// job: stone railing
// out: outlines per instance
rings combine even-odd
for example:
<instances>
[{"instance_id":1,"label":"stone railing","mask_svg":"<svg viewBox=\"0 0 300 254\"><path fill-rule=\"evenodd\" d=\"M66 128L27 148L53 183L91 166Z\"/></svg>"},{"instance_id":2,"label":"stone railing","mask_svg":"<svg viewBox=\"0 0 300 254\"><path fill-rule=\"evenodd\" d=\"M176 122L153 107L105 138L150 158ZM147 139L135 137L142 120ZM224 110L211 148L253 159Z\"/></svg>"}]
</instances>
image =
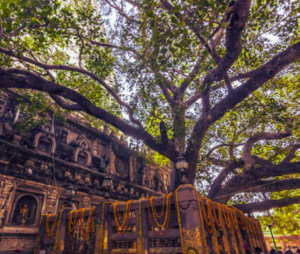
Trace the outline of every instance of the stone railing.
<instances>
[{"instance_id":1,"label":"stone railing","mask_svg":"<svg viewBox=\"0 0 300 254\"><path fill-rule=\"evenodd\" d=\"M119 253L117 254L134 253L138 254L145 253L149 254L168 253L175 254L179 253L196 254L227 253L234 254L245 253L245 245L252 253L257 245L266 253L267 251L260 225L256 220L246 217L238 210L221 205L199 196L193 187L189 185L181 185L176 192L165 196L139 200L115 203L107 201L96 207L74 211L67 208L57 215L47 216L42 217L40 230L36 246L36 253L58 254L77 253L102 254Z\"/></svg>"}]
</instances>

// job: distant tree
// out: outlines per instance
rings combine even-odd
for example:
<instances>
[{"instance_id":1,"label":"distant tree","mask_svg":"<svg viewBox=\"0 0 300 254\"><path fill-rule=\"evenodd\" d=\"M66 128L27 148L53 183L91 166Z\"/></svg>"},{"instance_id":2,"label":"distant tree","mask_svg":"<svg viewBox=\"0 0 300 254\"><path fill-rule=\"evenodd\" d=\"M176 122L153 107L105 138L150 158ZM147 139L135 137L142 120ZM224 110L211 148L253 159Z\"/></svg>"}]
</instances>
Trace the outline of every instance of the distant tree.
<instances>
[{"instance_id":1,"label":"distant tree","mask_svg":"<svg viewBox=\"0 0 300 254\"><path fill-rule=\"evenodd\" d=\"M268 225L273 224L272 230L275 235L300 235L299 225L300 227L300 208L299 204L295 204L290 206L279 208L274 208L271 212L267 211L257 217L259 220L262 226L265 230L269 231ZM292 193L287 193L287 191L284 191L279 194L272 194L274 199L290 197ZM299 189L292 194L293 196L299 194Z\"/></svg>"},{"instance_id":2,"label":"distant tree","mask_svg":"<svg viewBox=\"0 0 300 254\"><path fill-rule=\"evenodd\" d=\"M275 192L300 189L300 164L297 152L300 147L299 138L299 65L300 53L299 30L299 1L285 0L240 0L228 2L215 0L98 0L99 10L95 1L24 0L0 0L1 27L0 38L0 88L30 89L31 97L41 99L47 93L60 108L49 104L49 99L44 99L44 107L58 110L79 111L102 121L141 142L149 148L174 163L179 156L184 156L189 164L187 179L210 198L220 203L232 203L245 212L261 211L293 204L300 202L300 196L286 197L275 200L263 200L262 196ZM176 177L173 177L172 188L176 188Z\"/></svg>"}]
</instances>

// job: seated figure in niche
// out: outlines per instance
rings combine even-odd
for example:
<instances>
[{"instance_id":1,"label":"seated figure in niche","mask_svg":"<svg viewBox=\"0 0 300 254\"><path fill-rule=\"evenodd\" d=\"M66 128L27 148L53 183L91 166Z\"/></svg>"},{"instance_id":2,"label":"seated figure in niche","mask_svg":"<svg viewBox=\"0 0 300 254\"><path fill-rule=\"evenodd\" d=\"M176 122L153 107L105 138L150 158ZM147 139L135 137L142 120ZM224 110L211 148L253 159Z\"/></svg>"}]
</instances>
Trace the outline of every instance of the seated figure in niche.
<instances>
[{"instance_id":1,"label":"seated figure in niche","mask_svg":"<svg viewBox=\"0 0 300 254\"><path fill-rule=\"evenodd\" d=\"M12 224L15 225L25 226L34 224L37 207L37 204L34 198L26 195L19 199L15 208L12 220Z\"/></svg>"},{"instance_id":2,"label":"seated figure in niche","mask_svg":"<svg viewBox=\"0 0 300 254\"><path fill-rule=\"evenodd\" d=\"M27 220L28 212L28 205L27 203L23 203L22 205L22 209L20 210L21 220L21 224L22 222L21 226L25 226L26 220Z\"/></svg>"}]
</instances>

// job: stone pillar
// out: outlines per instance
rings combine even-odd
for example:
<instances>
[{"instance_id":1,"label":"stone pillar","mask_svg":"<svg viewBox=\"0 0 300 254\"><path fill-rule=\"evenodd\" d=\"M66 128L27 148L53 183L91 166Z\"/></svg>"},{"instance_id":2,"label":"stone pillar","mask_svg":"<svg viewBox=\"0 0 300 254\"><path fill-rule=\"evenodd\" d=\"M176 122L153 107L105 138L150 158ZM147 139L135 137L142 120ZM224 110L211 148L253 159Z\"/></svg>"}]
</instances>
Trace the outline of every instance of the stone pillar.
<instances>
[{"instance_id":1,"label":"stone pillar","mask_svg":"<svg viewBox=\"0 0 300 254\"><path fill-rule=\"evenodd\" d=\"M203 244L203 237L205 237L205 232L203 232L203 225L199 214L197 194L195 189L194 189L189 185L182 185L175 193L176 203L176 207L178 214L180 235L181 239L182 253L208 253Z\"/></svg>"},{"instance_id":2,"label":"stone pillar","mask_svg":"<svg viewBox=\"0 0 300 254\"><path fill-rule=\"evenodd\" d=\"M55 213L56 212L56 208L59 195L58 190L54 188L49 188L47 191L46 209L46 213L49 214Z\"/></svg>"},{"instance_id":3,"label":"stone pillar","mask_svg":"<svg viewBox=\"0 0 300 254\"><path fill-rule=\"evenodd\" d=\"M2 228L4 219L6 215L7 209L9 206L8 202L9 198L14 186L14 182L12 180L8 179L3 179L5 180L1 180L0 185L0 228Z\"/></svg>"},{"instance_id":4,"label":"stone pillar","mask_svg":"<svg viewBox=\"0 0 300 254\"><path fill-rule=\"evenodd\" d=\"M54 253L61 254L68 253L67 251L70 246L70 240L67 233L68 227L68 216L69 212L73 209L69 208L64 208L61 215L59 212L58 216L61 216L60 220L60 224L58 229L58 232L56 232L56 237L58 237L57 245L53 248L56 248L56 253L54 250Z\"/></svg>"}]
</instances>

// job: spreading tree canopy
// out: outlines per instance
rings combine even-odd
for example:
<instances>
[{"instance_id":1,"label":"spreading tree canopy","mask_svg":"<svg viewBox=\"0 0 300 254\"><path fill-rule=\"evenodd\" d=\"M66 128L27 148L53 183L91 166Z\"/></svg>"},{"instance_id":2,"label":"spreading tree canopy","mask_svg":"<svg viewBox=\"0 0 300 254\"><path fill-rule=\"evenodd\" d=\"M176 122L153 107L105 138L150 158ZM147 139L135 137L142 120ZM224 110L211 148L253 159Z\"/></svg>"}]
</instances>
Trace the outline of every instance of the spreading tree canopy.
<instances>
[{"instance_id":1,"label":"spreading tree canopy","mask_svg":"<svg viewBox=\"0 0 300 254\"><path fill-rule=\"evenodd\" d=\"M300 147L299 116L300 72L299 1L289 0L238 0L234 1L214 0L101 0L97 1L23 0L0 0L0 87L26 90L28 96L44 102L44 107L69 112L82 112L92 119L97 119L133 138L174 163L179 156L184 156L188 163L188 179L210 198L221 203L235 202L240 209L246 212L261 211L276 207L282 207L300 202L300 196L292 195L300 186L300 164L297 152ZM291 194L282 197L271 194L289 190ZM176 188L176 174L174 168L172 186Z\"/></svg>"}]
</instances>

